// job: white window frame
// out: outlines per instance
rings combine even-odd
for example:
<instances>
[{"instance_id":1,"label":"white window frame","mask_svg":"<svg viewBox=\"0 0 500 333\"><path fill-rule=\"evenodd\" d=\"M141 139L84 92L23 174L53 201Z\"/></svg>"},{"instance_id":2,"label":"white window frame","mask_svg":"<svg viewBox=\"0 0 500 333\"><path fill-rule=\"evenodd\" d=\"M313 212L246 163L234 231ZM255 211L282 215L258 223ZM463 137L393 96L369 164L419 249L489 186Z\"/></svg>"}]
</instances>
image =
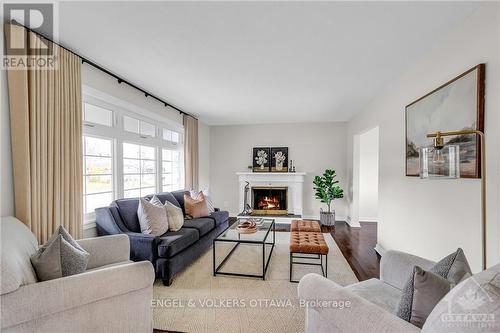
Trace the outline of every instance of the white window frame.
<instances>
[{"instance_id":1,"label":"white window frame","mask_svg":"<svg viewBox=\"0 0 500 333\"><path fill-rule=\"evenodd\" d=\"M113 127L97 124L84 122L83 127L83 136L92 136L113 140L113 199L123 198L124 194L123 149L123 143L129 143L148 146L154 146L156 154L156 191L157 193L162 191L162 149L166 149L179 151L179 166L181 182L180 186L184 186L184 130L183 125L149 110L144 109L121 99L117 98L85 85L83 85L83 107L87 103L113 111ZM151 123L156 126L156 137L151 137L123 130L123 117L124 115ZM179 142L175 143L163 140L163 128L179 133ZM84 215L84 225L90 227L95 221L95 213L88 213Z\"/></svg>"}]
</instances>

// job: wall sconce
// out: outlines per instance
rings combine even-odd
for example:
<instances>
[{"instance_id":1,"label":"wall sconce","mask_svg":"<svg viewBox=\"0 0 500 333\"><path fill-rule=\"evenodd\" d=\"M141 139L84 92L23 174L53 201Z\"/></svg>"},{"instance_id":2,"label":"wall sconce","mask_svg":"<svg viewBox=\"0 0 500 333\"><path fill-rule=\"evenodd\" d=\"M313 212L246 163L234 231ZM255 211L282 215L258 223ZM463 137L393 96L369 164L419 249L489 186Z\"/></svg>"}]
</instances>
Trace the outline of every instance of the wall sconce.
<instances>
[{"instance_id":1,"label":"wall sconce","mask_svg":"<svg viewBox=\"0 0 500 333\"><path fill-rule=\"evenodd\" d=\"M486 269L486 239L487 235L486 212L486 174L485 151L485 136L483 132L478 130L460 130L462 131L439 132L426 134L428 138L433 138L433 147L429 148L424 148L420 150L420 177L426 179L460 178L459 157L459 145L444 145L443 137L451 136L475 134L480 137L481 177L481 217L482 221L481 225L482 245L482 264L483 270Z\"/></svg>"}]
</instances>

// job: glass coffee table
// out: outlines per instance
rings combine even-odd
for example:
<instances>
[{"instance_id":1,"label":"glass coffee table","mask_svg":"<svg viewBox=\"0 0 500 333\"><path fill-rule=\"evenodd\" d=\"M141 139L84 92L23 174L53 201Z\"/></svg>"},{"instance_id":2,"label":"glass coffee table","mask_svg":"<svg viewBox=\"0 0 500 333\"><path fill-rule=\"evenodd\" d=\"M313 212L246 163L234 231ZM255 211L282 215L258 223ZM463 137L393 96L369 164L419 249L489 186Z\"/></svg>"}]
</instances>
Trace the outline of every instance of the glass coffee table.
<instances>
[{"instance_id":1,"label":"glass coffee table","mask_svg":"<svg viewBox=\"0 0 500 333\"><path fill-rule=\"evenodd\" d=\"M252 220L261 220L257 225L256 232L248 234L238 232L237 227L242 221L249 220L249 218L240 218L220 234L217 238L213 240L213 275L223 275L247 277L261 278L264 280L274 247L275 243L275 220L266 218L254 219ZM231 272L221 271L223 267L228 261L234 253L237 248L242 244L245 245L262 246L262 274L249 274L238 272ZM235 243L232 248L219 264L217 264L216 255L216 245L221 242ZM266 245L268 250L266 251ZM268 252L267 257L266 252Z\"/></svg>"}]
</instances>

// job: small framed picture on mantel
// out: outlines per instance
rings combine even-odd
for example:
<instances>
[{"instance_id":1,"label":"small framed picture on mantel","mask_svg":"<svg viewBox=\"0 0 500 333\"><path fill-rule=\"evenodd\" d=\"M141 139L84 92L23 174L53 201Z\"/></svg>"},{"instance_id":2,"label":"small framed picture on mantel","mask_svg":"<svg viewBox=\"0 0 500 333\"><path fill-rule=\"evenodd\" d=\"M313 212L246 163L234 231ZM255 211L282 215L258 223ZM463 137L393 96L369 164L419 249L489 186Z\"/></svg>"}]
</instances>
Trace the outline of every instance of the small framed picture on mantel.
<instances>
[{"instance_id":1,"label":"small framed picture on mantel","mask_svg":"<svg viewBox=\"0 0 500 333\"><path fill-rule=\"evenodd\" d=\"M272 148L266 147L254 147L253 150L252 158L253 162L252 164L253 168L253 172L268 172L270 171L271 149Z\"/></svg>"},{"instance_id":2,"label":"small framed picture on mantel","mask_svg":"<svg viewBox=\"0 0 500 333\"><path fill-rule=\"evenodd\" d=\"M288 172L288 147L274 147L272 148L271 149L271 172Z\"/></svg>"}]
</instances>

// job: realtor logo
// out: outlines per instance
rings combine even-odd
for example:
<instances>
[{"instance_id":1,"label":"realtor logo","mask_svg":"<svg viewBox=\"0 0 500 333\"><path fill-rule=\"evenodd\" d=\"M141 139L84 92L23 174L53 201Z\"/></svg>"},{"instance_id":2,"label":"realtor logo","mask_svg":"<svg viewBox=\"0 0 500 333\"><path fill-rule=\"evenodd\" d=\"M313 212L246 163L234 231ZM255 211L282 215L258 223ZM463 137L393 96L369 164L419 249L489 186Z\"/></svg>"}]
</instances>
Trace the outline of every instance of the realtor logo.
<instances>
[{"instance_id":1,"label":"realtor logo","mask_svg":"<svg viewBox=\"0 0 500 333\"><path fill-rule=\"evenodd\" d=\"M55 69L57 62L57 58L54 53L54 44L46 39L54 40L54 3L3 3L3 17L5 23L11 23L4 26L5 40L5 54L3 55L2 64L4 69L12 70L41 69L50 70ZM43 38L34 33L27 33L28 29L47 37Z\"/></svg>"}]
</instances>

